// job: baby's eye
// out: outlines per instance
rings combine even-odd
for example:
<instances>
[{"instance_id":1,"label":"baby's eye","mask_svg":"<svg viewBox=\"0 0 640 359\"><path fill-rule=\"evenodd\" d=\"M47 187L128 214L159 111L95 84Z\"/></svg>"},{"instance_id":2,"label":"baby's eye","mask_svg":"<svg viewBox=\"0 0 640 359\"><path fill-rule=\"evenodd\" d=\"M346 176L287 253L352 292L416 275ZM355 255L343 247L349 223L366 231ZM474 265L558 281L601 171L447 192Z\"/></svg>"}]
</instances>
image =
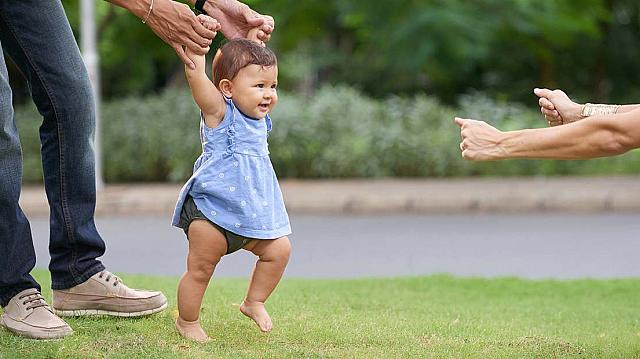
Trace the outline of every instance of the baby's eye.
<instances>
[{"instance_id":1,"label":"baby's eye","mask_svg":"<svg viewBox=\"0 0 640 359\"><path fill-rule=\"evenodd\" d=\"M256 86L259 88L264 88L264 84L257 84Z\"/></svg>"},{"instance_id":2,"label":"baby's eye","mask_svg":"<svg viewBox=\"0 0 640 359\"><path fill-rule=\"evenodd\" d=\"M273 84L271 87L272 89L276 89L277 88L277 84Z\"/></svg>"}]
</instances>

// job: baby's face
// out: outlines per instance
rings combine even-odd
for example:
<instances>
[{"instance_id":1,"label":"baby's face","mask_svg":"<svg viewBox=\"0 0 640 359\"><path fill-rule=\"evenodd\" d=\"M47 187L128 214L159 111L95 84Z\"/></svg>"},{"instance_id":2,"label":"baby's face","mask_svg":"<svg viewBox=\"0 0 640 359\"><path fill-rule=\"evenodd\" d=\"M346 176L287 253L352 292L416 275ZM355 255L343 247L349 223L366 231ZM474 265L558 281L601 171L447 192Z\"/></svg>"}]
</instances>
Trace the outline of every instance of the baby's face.
<instances>
[{"instance_id":1,"label":"baby's face","mask_svg":"<svg viewBox=\"0 0 640 359\"><path fill-rule=\"evenodd\" d=\"M277 90L276 92L278 70L277 66L266 67L251 64L241 69L232 81L233 87L232 97L235 104L245 115L258 119L263 119L275 106L277 102Z\"/></svg>"}]
</instances>

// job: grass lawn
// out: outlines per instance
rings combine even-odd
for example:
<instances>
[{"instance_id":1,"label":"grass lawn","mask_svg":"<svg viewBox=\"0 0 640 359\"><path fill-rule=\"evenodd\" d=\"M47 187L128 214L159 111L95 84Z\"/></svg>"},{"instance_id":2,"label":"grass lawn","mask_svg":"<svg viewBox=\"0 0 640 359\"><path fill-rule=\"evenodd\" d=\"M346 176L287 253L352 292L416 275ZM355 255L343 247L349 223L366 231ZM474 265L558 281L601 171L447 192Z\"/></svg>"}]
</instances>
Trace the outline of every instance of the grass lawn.
<instances>
[{"instance_id":1,"label":"grass lawn","mask_svg":"<svg viewBox=\"0 0 640 359\"><path fill-rule=\"evenodd\" d=\"M246 286L246 280L236 279L213 280L207 293L201 319L205 329L215 340L207 344L198 344L182 340L174 329L172 320L176 313L175 290L178 278L123 275L125 282L132 287L161 289L170 300L169 310L151 317L139 319L93 318L68 320L75 331L75 336L55 341L35 341L18 338L5 330L0 330L0 358L235 358L567 358L640 358L640 279L557 281L529 281L511 278L489 279L466 279L440 275L414 278L345 280L319 280L285 279L267 304L275 325L272 333L264 334L237 310ZM49 283L49 273L39 270L34 273L45 288ZM45 297L50 299L50 290L45 290Z\"/></svg>"}]
</instances>

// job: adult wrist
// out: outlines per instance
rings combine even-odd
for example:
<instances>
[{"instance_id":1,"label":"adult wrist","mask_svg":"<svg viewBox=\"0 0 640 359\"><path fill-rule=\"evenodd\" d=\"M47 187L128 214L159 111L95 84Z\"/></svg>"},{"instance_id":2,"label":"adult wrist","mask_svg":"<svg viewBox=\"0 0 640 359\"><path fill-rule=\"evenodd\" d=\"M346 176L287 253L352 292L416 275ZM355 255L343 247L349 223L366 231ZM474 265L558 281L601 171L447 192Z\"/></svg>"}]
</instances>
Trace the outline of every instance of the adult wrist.
<instances>
[{"instance_id":1,"label":"adult wrist","mask_svg":"<svg viewBox=\"0 0 640 359\"><path fill-rule=\"evenodd\" d=\"M503 132L501 131L498 136L496 142L496 147L495 145L496 150L493 155L495 160L508 159L510 155L509 156L510 150L510 137L515 133Z\"/></svg>"},{"instance_id":2,"label":"adult wrist","mask_svg":"<svg viewBox=\"0 0 640 359\"><path fill-rule=\"evenodd\" d=\"M583 116L585 104L578 104L576 103L574 107L569 111L568 112L566 116L563 116L563 124L571 123L585 118L587 117Z\"/></svg>"},{"instance_id":3,"label":"adult wrist","mask_svg":"<svg viewBox=\"0 0 640 359\"><path fill-rule=\"evenodd\" d=\"M592 116L603 115L609 115L616 114L621 105L598 104L586 103L583 107L581 114L583 118Z\"/></svg>"},{"instance_id":4,"label":"adult wrist","mask_svg":"<svg viewBox=\"0 0 640 359\"><path fill-rule=\"evenodd\" d=\"M215 10L213 9L219 9L219 0L205 0L203 6L204 11L210 14ZM195 0L194 3L195 5Z\"/></svg>"},{"instance_id":5,"label":"adult wrist","mask_svg":"<svg viewBox=\"0 0 640 359\"><path fill-rule=\"evenodd\" d=\"M111 3L127 10L134 15L142 20L147 14L149 10L151 4L151 0L140 0L136 1L124 0L107 0Z\"/></svg>"},{"instance_id":6,"label":"adult wrist","mask_svg":"<svg viewBox=\"0 0 640 359\"><path fill-rule=\"evenodd\" d=\"M142 21L143 24L146 24L147 22L151 17L153 12L154 0L151 0L146 14L143 16Z\"/></svg>"}]
</instances>

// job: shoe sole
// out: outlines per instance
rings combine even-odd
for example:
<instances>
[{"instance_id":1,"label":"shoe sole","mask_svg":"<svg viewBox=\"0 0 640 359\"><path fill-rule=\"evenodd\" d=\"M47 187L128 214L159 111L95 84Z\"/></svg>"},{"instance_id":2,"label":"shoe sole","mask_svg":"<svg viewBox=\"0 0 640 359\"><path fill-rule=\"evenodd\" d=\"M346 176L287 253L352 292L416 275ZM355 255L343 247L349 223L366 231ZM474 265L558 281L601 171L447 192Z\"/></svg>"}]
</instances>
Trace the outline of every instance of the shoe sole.
<instances>
[{"instance_id":1,"label":"shoe sole","mask_svg":"<svg viewBox=\"0 0 640 359\"><path fill-rule=\"evenodd\" d=\"M11 328L5 323L3 316L0 316L0 327L4 328L11 333L27 339L45 340L57 340L62 339L73 334L72 330L65 332L45 332L35 333L27 331L23 331Z\"/></svg>"},{"instance_id":2,"label":"shoe sole","mask_svg":"<svg viewBox=\"0 0 640 359\"><path fill-rule=\"evenodd\" d=\"M147 310L135 312L121 312L105 310L90 309L76 310L60 310L53 308L52 309L55 314L62 317L68 317L91 316L98 316L102 315L120 317L137 317L146 316L160 312L167 308L168 304L164 303L162 306L155 308Z\"/></svg>"}]
</instances>

